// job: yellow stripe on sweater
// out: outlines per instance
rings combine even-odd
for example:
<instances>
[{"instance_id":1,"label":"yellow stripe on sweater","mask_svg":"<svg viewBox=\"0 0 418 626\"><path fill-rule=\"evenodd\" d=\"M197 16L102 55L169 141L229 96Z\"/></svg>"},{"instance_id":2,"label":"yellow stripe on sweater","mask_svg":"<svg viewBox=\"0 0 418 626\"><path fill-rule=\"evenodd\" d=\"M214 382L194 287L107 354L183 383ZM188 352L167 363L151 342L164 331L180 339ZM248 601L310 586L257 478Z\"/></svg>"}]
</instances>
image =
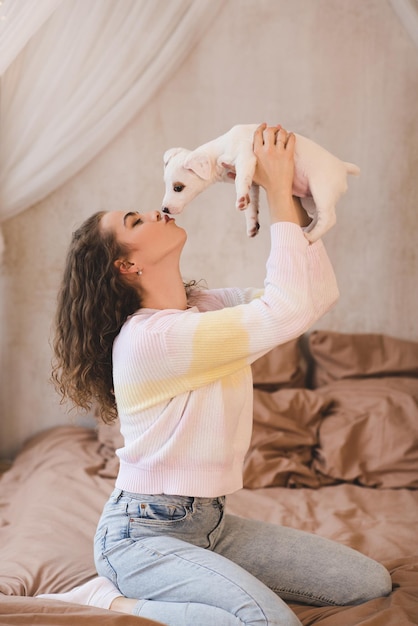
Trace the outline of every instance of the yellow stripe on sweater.
<instances>
[{"instance_id":1,"label":"yellow stripe on sweater","mask_svg":"<svg viewBox=\"0 0 418 626\"><path fill-rule=\"evenodd\" d=\"M193 338L193 344L192 359L188 375L192 382L194 388L209 384L243 368L248 365L248 355L250 351L250 344L249 333L242 323L242 315L238 313L241 309L234 307L229 309L223 309L221 316L215 312L209 312L201 316Z\"/></svg>"}]
</instances>

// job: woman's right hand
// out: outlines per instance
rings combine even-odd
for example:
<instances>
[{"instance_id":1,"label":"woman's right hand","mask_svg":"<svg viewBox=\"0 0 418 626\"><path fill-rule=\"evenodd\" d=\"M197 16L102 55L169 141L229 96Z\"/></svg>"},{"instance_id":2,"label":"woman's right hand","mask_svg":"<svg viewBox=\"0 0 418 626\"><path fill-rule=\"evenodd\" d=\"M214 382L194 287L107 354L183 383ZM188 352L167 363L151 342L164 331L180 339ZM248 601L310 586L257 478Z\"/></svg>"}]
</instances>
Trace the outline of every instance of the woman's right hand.
<instances>
[{"instance_id":1,"label":"woman's right hand","mask_svg":"<svg viewBox=\"0 0 418 626\"><path fill-rule=\"evenodd\" d=\"M271 222L282 221L290 221L305 226L310 222L309 218L303 209L298 198L292 197L292 191L294 172L295 135L286 131L280 125L269 127L265 124L261 124L254 133L254 153L257 158L257 165L253 181L265 189L270 211Z\"/></svg>"}]
</instances>

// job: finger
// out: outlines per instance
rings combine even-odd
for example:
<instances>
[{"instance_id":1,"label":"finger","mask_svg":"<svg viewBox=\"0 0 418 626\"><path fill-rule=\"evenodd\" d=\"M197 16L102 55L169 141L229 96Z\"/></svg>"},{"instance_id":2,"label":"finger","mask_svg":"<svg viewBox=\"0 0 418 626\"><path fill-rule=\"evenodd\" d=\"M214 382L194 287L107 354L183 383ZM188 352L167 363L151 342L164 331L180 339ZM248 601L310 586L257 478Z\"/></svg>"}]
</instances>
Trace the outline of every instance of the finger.
<instances>
[{"instance_id":1,"label":"finger","mask_svg":"<svg viewBox=\"0 0 418 626\"><path fill-rule=\"evenodd\" d=\"M271 146L275 144L276 142L276 138L282 127L278 126L273 126L275 127L267 127L264 131L264 142L267 146Z\"/></svg>"},{"instance_id":2,"label":"finger","mask_svg":"<svg viewBox=\"0 0 418 626\"><path fill-rule=\"evenodd\" d=\"M283 127L279 124L280 125L276 125L275 130L276 128L275 133L275 141L277 140L277 136L279 132L282 128Z\"/></svg>"},{"instance_id":3,"label":"finger","mask_svg":"<svg viewBox=\"0 0 418 626\"><path fill-rule=\"evenodd\" d=\"M281 127L276 136L276 144L280 147L284 148L285 147L287 143L288 135L285 129L282 128Z\"/></svg>"},{"instance_id":4,"label":"finger","mask_svg":"<svg viewBox=\"0 0 418 626\"><path fill-rule=\"evenodd\" d=\"M253 140L253 149L255 149L263 145L263 132L267 125L266 123L261 123L257 128L254 133Z\"/></svg>"},{"instance_id":5,"label":"finger","mask_svg":"<svg viewBox=\"0 0 418 626\"><path fill-rule=\"evenodd\" d=\"M286 149L293 151L294 149L296 138L294 133L290 132L288 135L286 143Z\"/></svg>"}]
</instances>

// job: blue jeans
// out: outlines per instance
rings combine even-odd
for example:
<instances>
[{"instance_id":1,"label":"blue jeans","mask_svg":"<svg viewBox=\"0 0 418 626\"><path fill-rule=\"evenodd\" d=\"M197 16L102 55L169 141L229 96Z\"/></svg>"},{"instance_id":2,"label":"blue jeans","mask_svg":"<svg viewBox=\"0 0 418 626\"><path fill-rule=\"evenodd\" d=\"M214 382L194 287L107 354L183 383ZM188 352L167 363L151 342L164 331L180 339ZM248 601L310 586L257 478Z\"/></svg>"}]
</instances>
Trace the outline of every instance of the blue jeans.
<instances>
[{"instance_id":1,"label":"blue jeans","mask_svg":"<svg viewBox=\"0 0 418 626\"><path fill-rule=\"evenodd\" d=\"M320 606L355 604L390 593L392 587L389 573L383 566L354 550L319 536L286 527L224 514L225 498L198 498L182 496L134 494L115 489L104 508L95 537L95 560L98 573L110 579L126 597L141 599L136 608L136 614L160 621L170 626L259 626L263 625L300 626L300 621L284 602L288 601Z\"/></svg>"}]
</instances>

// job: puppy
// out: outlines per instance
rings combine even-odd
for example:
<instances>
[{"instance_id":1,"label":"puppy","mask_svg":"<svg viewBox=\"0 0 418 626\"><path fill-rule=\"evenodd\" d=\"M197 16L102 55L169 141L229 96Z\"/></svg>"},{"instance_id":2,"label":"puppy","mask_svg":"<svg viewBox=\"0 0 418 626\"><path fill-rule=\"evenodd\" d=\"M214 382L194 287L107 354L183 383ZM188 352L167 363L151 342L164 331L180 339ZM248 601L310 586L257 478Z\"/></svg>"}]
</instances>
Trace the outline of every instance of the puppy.
<instances>
[{"instance_id":1,"label":"puppy","mask_svg":"<svg viewBox=\"0 0 418 626\"><path fill-rule=\"evenodd\" d=\"M245 210L248 237L253 237L257 234L259 227L258 217L259 195L259 187L252 182L256 166L256 158L253 152L253 137L258 124L235 125L228 132L213 140L206 143L192 151L181 148L171 148L164 153L164 170L165 192L162 211L171 214L178 214L199 194L210 185L216 182L235 182L237 210ZM347 174L357 175L361 172L356 165L342 161L311 140L295 133L295 171L292 194L301 198L302 205L312 220L305 229L305 235L310 242L314 242L336 223L335 208L337 201L347 190ZM235 179L231 178L231 168L235 169Z\"/></svg>"}]
</instances>

